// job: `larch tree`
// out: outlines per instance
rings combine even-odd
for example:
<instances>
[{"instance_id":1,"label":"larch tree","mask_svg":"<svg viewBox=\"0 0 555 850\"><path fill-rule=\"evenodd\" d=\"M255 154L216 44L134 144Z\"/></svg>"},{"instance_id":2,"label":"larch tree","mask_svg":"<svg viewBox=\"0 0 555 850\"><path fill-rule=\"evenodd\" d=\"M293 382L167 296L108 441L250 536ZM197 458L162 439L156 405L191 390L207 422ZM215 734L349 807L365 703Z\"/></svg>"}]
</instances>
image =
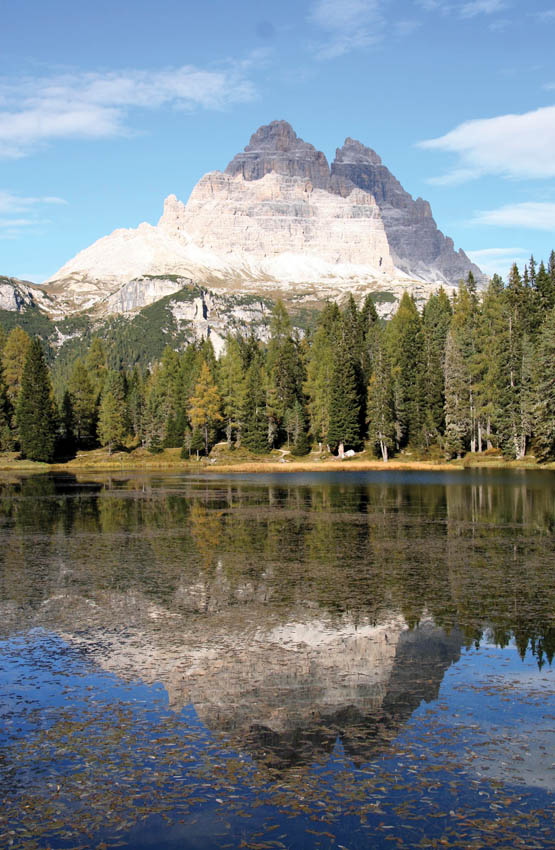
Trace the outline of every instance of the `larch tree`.
<instances>
[{"instance_id":1,"label":"larch tree","mask_svg":"<svg viewBox=\"0 0 555 850\"><path fill-rule=\"evenodd\" d=\"M27 333L17 326L10 331L7 337L2 353L2 363L4 374L4 379L6 386L8 397L14 409L17 403L24 367L31 342L31 340Z\"/></svg>"},{"instance_id":2,"label":"larch tree","mask_svg":"<svg viewBox=\"0 0 555 850\"><path fill-rule=\"evenodd\" d=\"M209 439L211 430L216 428L223 420L221 410L222 404L221 397L207 362L203 361L200 372L199 378L194 388L190 401L189 414L193 430L198 428L203 432L205 449L207 456L209 451Z\"/></svg>"}]
</instances>

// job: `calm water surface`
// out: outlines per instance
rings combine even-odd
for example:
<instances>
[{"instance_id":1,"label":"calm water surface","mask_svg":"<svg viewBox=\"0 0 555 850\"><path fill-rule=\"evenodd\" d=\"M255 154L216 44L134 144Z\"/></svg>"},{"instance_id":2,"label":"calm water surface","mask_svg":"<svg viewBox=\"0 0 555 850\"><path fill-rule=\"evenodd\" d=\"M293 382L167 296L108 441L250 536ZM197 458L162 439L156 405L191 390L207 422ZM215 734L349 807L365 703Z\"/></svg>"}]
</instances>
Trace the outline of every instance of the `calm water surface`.
<instances>
[{"instance_id":1,"label":"calm water surface","mask_svg":"<svg viewBox=\"0 0 555 850\"><path fill-rule=\"evenodd\" d=\"M554 842L555 685L552 662L555 639L555 474L548 472L492 472L412 473L384 472L196 478L177 475L3 478L0 482L0 847L18 848L415 848L553 848Z\"/></svg>"}]
</instances>

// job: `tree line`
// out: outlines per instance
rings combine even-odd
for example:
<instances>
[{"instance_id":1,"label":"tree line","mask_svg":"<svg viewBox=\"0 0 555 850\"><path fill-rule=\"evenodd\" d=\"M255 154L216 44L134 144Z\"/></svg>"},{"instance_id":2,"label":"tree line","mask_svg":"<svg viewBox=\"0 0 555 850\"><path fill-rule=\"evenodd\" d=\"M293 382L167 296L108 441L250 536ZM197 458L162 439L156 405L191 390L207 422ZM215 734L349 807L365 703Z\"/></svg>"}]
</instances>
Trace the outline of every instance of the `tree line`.
<instances>
[{"instance_id":1,"label":"tree line","mask_svg":"<svg viewBox=\"0 0 555 850\"><path fill-rule=\"evenodd\" d=\"M384 460L405 449L450 458L497 448L507 457L521 459L531 450L540 461L555 460L555 252L546 266L531 259L522 274L514 264L506 283L495 274L485 291L478 292L471 272L451 299L443 289L430 297L420 314L413 298L405 293L394 316L387 322L380 321L370 296L359 308L351 295L342 310L334 303L325 304L315 329L302 336L294 329L283 303L277 302L271 316L266 344L247 334L230 335L218 360L209 339L191 344L179 353L168 347L151 369L110 370L103 341L95 337L85 357L77 359L57 400L39 338L32 339L19 327L0 335L0 446L5 452L19 448L25 458L47 461L100 445L112 449L142 445L154 454L167 447L180 447L182 456L208 454L217 440L261 454L276 448L287 448L295 455L306 455L314 445L334 453L369 448Z\"/></svg>"}]
</instances>

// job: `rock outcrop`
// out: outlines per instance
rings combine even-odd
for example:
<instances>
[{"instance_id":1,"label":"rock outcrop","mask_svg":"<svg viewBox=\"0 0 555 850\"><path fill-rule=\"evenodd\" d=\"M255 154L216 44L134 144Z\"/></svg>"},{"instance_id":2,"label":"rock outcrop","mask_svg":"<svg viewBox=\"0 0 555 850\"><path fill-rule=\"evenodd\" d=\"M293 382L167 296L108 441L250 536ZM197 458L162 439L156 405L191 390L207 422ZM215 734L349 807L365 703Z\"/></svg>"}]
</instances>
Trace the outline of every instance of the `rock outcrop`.
<instances>
[{"instance_id":1,"label":"rock outcrop","mask_svg":"<svg viewBox=\"0 0 555 850\"><path fill-rule=\"evenodd\" d=\"M356 188L345 198L314 187L310 179L269 172L256 181L245 180L240 174L233 176L219 172L211 172L203 177L195 187L186 206L172 196L166 200L164 213L157 227L174 238L189 239L201 249L206 249L238 266L250 262L254 271L263 261L283 255L298 255L301 268L305 257L313 257L329 264L359 264L371 267L376 274L395 273L380 212L373 196ZM301 278L306 272L300 271Z\"/></svg>"},{"instance_id":2,"label":"rock outcrop","mask_svg":"<svg viewBox=\"0 0 555 850\"><path fill-rule=\"evenodd\" d=\"M479 269L462 250L455 251L453 240L447 237L438 229L428 202L419 197L415 201L383 164L379 154L357 141L347 137L342 148L337 148L335 161L331 165L332 189L347 197L352 190L353 185L372 195L376 200L380 210L392 255L396 266L408 274L420 276L426 279L439 275L447 282L455 284L471 270L478 282L484 277Z\"/></svg>"},{"instance_id":3,"label":"rock outcrop","mask_svg":"<svg viewBox=\"0 0 555 850\"><path fill-rule=\"evenodd\" d=\"M226 168L226 174L233 176L240 175L246 181L258 180L272 172L289 177L297 177L309 180L314 187L329 191L330 179L330 171L326 156L312 145L299 138L289 123L285 121L275 121L260 127L252 136L244 151L236 155Z\"/></svg>"}]
</instances>

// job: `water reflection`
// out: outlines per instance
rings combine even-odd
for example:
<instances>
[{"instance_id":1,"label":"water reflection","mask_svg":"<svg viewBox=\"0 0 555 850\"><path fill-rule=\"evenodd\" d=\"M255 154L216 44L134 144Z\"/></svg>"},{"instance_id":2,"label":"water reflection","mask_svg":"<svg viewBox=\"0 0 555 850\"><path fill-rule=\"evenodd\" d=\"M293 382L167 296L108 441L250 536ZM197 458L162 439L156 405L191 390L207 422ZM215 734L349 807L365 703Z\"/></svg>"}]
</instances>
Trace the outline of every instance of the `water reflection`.
<instances>
[{"instance_id":1,"label":"water reflection","mask_svg":"<svg viewBox=\"0 0 555 850\"><path fill-rule=\"evenodd\" d=\"M330 811L352 812L355 799L380 822L381 810L375 800L388 758L409 788L422 763L442 748L442 772L451 771L451 807L458 806L460 764L485 772L492 757L475 756L483 733L499 764L512 763L523 742L509 731L521 708L544 734L547 727L530 688L510 691L497 665L482 682L476 670L465 680L464 667L486 634L486 647L506 647L513 638L535 688L554 654L555 577L552 567L555 500L551 474L414 476L382 475L271 477L264 479L190 479L178 476L38 477L4 480L0 485L0 634L5 640L5 680L0 685L10 753L0 768L12 794L11 818L49 794L46 786L28 797L29 777L42 763L69 787L68 812L92 793L109 763L114 784L141 801L145 817L181 806L173 784L178 759L198 766L196 778L181 764L193 788L232 768L254 787L247 756L262 774L255 782L276 781L272 795L306 794L305 816L311 818L332 818ZM474 689L505 712L506 736L494 743L495 717L463 722L453 706ZM170 714L115 698L117 689L137 682L157 694L161 686ZM539 737L524 769L526 782L540 784L547 775ZM90 831L96 835L100 805L125 809L129 827L135 822L124 804L107 791L90 810ZM344 765L369 784L368 765L376 765L375 782L362 791ZM156 790L144 787L151 759L157 761ZM448 707L453 713L447 733L435 715ZM283 846L329 846L302 839ZM433 763L425 787L434 788ZM333 790L325 791L326 776L333 776ZM180 832L174 846L188 846ZM136 835L126 846L143 846ZM233 799L245 799L233 784Z\"/></svg>"}]
</instances>

